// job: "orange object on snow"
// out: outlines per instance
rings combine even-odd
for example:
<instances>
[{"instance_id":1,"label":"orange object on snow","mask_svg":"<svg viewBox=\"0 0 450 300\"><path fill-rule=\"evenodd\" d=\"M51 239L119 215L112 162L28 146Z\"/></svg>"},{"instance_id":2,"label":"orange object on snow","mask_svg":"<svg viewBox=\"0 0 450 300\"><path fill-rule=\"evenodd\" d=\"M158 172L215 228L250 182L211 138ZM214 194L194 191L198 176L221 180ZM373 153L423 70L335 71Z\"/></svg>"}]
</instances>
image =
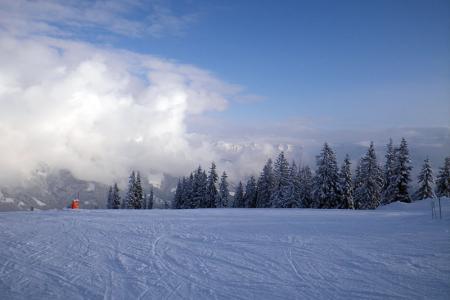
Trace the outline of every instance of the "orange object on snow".
<instances>
[{"instance_id":1,"label":"orange object on snow","mask_svg":"<svg viewBox=\"0 0 450 300\"><path fill-rule=\"evenodd\" d=\"M73 199L75 200L72 200L71 208L74 209L79 209L79 200L77 199Z\"/></svg>"}]
</instances>

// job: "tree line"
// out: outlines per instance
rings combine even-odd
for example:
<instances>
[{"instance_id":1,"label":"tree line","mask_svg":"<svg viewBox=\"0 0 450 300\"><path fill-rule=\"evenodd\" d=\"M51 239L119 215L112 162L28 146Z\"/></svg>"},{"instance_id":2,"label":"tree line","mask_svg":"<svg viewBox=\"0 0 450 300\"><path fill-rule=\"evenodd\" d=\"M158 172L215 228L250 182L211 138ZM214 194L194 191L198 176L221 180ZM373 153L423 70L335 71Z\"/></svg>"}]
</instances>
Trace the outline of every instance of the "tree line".
<instances>
[{"instance_id":1,"label":"tree line","mask_svg":"<svg viewBox=\"0 0 450 300\"><path fill-rule=\"evenodd\" d=\"M438 196L445 196L450 197L450 157L446 158L444 164L440 169L435 186L433 172L428 157L424 162L418 178L419 187L415 193L410 194L411 171L412 169L407 140L403 138L398 146L394 146L392 139L387 143L384 168L379 164L373 142L369 146L365 155L360 158L353 174L349 155L346 156L340 167L338 166L335 153L328 143L324 143L322 150L316 158L316 169L314 175L309 165L299 166L293 160L290 164L285 156L284 151L280 153L274 163L269 159L264 166L258 178L251 176L244 185L241 181L238 183L233 196L230 194L227 173L223 172L219 179L215 163L212 163L208 173L200 166L188 176L182 177L178 182L173 202L173 208L179 209L194 208L220 208L227 207L250 208L330 208L353 209L374 209L381 205L388 204L396 201L407 202Z\"/></svg>"},{"instance_id":2,"label":"tree line","mask_svg":"<svg viewBox=\"0 0 450 300\"><path fill-rule=\"evenodd\" d=\"M121 200L120 191L116 182L109 188L107 200L107 209L152 209L154 200L153 187L150 189L150 193L147 196L144 192L142 185L140 173L133 170L129 177L128 187L126 195L124 199Z\"/></svg>"}]
</instances>

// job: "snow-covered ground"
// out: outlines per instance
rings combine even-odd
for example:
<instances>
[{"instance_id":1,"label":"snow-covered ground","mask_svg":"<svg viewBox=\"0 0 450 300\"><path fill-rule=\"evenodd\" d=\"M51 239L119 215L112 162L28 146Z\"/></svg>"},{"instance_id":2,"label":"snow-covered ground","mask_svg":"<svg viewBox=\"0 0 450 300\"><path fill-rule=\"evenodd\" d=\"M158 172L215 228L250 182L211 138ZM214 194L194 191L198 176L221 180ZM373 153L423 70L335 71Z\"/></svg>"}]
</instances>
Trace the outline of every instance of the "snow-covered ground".
<instances>
[{"instance_id":1,"label":"snow-covered ground","mask_svg":"<svg viewBox=\"0 0 450 300\"><path fill-rule=\"evenodd\" d=\"M0 299L327 299L450 299L450 199L443 201L443 220L431 220L430 201L407 204L396 203L375 211L362 211L291 209L203 209L195 210L109 211L103 210L51 211L0 213Z\"/></svg>"}]
</instances>

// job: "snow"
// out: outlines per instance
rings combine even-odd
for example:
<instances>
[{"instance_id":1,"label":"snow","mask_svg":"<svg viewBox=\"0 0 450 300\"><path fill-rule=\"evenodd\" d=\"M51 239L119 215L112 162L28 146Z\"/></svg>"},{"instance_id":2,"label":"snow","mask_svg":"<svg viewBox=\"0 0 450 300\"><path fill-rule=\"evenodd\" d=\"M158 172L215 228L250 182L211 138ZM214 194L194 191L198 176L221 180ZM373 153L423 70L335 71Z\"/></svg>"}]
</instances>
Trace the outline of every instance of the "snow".
<instances>
[{"instance_id":1,"label":"snow","mask_svg":"<svg viewBox=\"0 0 450 300\"><path fill-rule=\"evenodd\" d=\"M0 198L0 201L4 203L13 203L15 202L13 198L5 197L4 198Z\"/></svg>"},{"instance_id":2,"label":"snow","mask_svg":"<svg viewBox=\"0 0 450 300\"><path fill-rule=\"evenodd\" d=\"M88 183L88 184L85 190L87 192L91 192L95 191L95 187L96 188L94 183Z\"/></svg>"},{"instance_id":3,"label":"snow","mask_svg":"<svg viewBox=\"0 0 450 300\"><path fill-rule=\"evenodd\" d=\"M42 206L46 206L46 204L35 197L32 197L32 199L38 204L36 205Z\"/></svg>"},{"instance_id":4,"label":"snow","mask_svg":"<svg viewBox=\"0 0 450 300\"><path fill-rule=\"evenodd\" d=\"M443 199L443 220L431 219L430 200L425 200L412 204L394 203L375 211L294 209L207 209L185 210L60 210L29 212L0 213L0 299L247 299L448 299L450 292L450 199Z\"/></svg>"}]
</instances>

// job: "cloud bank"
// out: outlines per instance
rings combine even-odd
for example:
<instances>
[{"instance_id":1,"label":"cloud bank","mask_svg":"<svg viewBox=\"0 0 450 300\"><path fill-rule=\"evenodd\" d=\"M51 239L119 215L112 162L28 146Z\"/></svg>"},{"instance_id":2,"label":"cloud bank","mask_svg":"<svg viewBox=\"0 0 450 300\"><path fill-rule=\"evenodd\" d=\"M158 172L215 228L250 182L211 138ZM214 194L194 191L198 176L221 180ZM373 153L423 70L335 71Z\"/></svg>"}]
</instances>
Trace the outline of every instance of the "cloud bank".
<instances>
[{"instance_id":1,"label":"cloud bank","mask_svg":"<svg viewBox=\"0 0 450 300\"><path fill-rule=\"evenodd\" d=\"M185 122L187 117L213 110L224 110L227 106L228 98L239 93L239 87L221 81L208 72L192 66L184 65L154 57L127 52L100 48L82 43L48 38L22 39L4 33L0 39L0 146L2 153L0 160L1 175L9 177L13 174L20 176L34 169L42 161L56 168L67 168L80 178L108 182L127 173L132 168L159 173L169 170L176 174L183 172L199 163L205 164L218 159L208 142L192 136L186 130Z\"/></svg>"}]
</instances>

